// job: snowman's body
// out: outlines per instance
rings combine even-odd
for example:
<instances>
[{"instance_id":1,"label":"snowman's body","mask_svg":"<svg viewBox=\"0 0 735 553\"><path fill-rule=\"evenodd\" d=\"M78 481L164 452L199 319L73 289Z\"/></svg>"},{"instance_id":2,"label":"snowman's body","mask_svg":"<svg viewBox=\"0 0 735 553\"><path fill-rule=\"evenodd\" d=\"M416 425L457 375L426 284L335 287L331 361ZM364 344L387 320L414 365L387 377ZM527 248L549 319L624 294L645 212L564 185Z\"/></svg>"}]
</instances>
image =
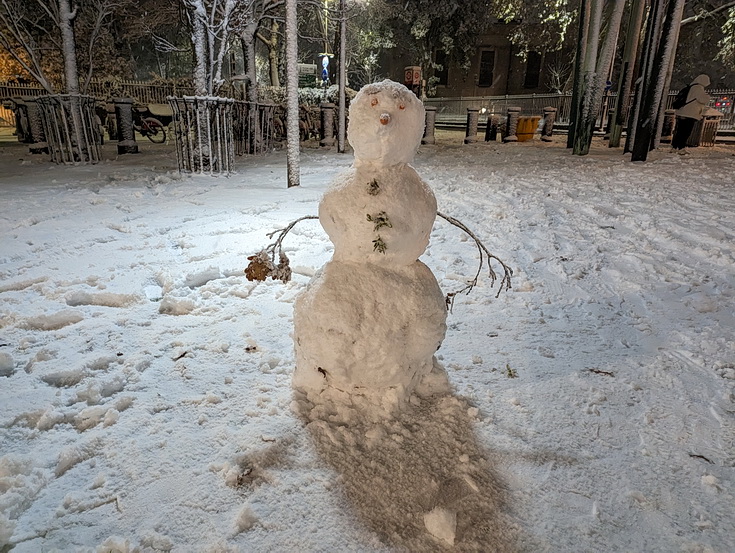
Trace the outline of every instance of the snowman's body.
<instances>
[{"instance_id":1,"label":"snowman's body","mask_svg":"<svg viewBox=\"0 0 735 553\"><path fill-rule=\"evenodd\" d=\"M358 397L393 407L406 400L419 383L433 368L433 355L443 340L446 329L446 306L444 297L433 274L418 258L425 251L436 214L436 200L431 190L410 165L423 133L424 109L420 101L406 88L389 80L362 88L351 104L348 136L355 153L355 163L349 171L337 178L320 203L319 219L335 247L333 259L326 264L296 301L294 312L296 367L293 384L312 400L340 397L350 401Z\"/></svg>"}]
</instances>

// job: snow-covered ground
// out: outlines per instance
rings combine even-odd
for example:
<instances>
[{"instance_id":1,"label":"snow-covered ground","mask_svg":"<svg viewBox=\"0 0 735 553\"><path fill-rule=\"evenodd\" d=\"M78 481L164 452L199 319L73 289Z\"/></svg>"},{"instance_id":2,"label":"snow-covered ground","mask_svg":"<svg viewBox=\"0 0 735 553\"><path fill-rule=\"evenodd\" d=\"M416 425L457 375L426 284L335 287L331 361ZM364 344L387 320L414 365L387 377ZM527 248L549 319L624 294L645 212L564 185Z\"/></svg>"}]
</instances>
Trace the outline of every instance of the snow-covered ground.
<instances>
[{"instance_id":1,"label":"snow-covered ground","mask_svg":"<svg viewBox=\"0 0 735 553\"><path fill-rule=\"evenodd\" d=\"M316 150L303 152L301 188L286 189L285 152L240 160L232 178L179 176L171 146L140 145L142 154L114 159L114 146L105 146L109 161L87 167L58 167L26 155L24 146L5 142L0 162L0 551L415 552L431 551L526 552L735 552L735 160L733 147L700 148L683 157L660 149L641 165L596 143L589 157L572 157L561 142L461 146L461 134L445 133L437 145L421 147L414 166L435 191L440 211L460 219L514 269L513 289L497 297L485 274L471 295L457 297L439 355L455 393L417 403L396 421L347 425L303 421L294 412L290 384L294 361L291 335L293 299L331 255L331 245L316 221L301 222L284 242L295 274L291 283L246 281L247 258L270 242L266 235L302 215L313 214L330 179L351 164L351 156ZM458 229L438 219L424 260L447 293L462 287L476 270L477 248ZM441 535L441 513L457 514L457 533L454 547L428 533L425 522Z\"/></svg>"}]
</instances>

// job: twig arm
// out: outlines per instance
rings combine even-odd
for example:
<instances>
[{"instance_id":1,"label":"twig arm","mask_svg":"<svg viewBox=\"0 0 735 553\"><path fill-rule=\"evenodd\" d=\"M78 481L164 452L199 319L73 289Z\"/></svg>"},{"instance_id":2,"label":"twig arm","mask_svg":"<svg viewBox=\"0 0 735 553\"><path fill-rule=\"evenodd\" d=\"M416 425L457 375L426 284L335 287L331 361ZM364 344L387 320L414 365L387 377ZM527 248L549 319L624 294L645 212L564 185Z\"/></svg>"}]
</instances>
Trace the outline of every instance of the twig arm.
<instances>
[{"instance_id":1,"label":"twig arm","mask_svg":"<svg viewBox=\"0 0 735 553\"><path fill-rule=\"evenodd\" d=\"M318 219L319 216L307 215L293 221L286 227L282 229L279 229L267 234L268 238L272 238L277 235L276 241L266 247L265 251L271 255L271 259L275 262L276 253L280 254L282 250L282 243L288 233L293 229L295 225L302 221L312 219Z\"/></svg>"},{"instance_id":2,"label":"twig arm","mask_svg":"<svg viewBox=\"0 0 735 553\"><path fill-rule=\"evenodd\" d=\"M478 237L463 223L457 219L437 211L437 216L445 220L463 231L474 240L478 248L480 260L478 270L474 278L465 287L460 290L453 292L447 293L447 305L451 309L455 296L463 292L468 294L476 285L484 263L485 262L483 254L487 256L487 263L489 275L491 279L492 286L498 278L490 263L491 258L495 260L503 267L503 275L500 281L500 286L495 298L497 298L503 290L509 290L511 287L511 279L513 272L508 265L495 255L491 253Z\"/></svg>"}]
</instances>

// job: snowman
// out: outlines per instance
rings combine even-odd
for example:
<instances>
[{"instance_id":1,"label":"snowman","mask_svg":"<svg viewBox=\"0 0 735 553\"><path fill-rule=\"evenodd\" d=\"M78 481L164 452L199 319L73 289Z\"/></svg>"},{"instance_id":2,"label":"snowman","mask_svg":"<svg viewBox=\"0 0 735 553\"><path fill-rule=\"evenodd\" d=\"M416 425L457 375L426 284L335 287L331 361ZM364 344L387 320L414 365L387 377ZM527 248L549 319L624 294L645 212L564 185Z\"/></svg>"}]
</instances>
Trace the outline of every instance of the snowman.
<instances>
[{"instance_id":1,"label":"snowman","mask_svg":"<svg viewBox=\"0 0 735 553\"><path fill-rule=\"evenodd\" d=\"M410 165L422 137L424 125L424 107L417 97L401 84L386 80L363 87L351 103L347 137L354 150L354 164L348 171L337 177L320 202L318 219L334 245L333 257L313 278L294 305L294 335L296 358L293 386L313 404L346 404L352 406L376 406L391 414L408 400L417 387L443 386L447 380L433 358L445 335L447 310L444 296L432 272L418 258L426 249L438 206L433 192Z\"/></svg>"}]
</instances>

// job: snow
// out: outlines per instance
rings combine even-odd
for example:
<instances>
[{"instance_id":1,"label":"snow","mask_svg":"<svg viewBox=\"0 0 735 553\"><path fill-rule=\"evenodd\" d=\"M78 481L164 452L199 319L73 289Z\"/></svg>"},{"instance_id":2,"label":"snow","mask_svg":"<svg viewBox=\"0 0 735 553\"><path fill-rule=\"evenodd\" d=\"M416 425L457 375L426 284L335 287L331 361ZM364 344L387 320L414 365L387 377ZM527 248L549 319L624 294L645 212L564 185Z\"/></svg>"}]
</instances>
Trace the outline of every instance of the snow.
<instances>
[{"instance_id":1,"label":"snow","mask_svg":"<svg viewBox=\"0 0 735 553\"><path fill-rule=\"evenodd\" d=\"M301 186L287 190L285 152L239 160L232 178L178 175L170 145L141 145L141 155L115 158L115 144L105 146L106 161L90 166L58 167L26 154L23 145L5 144L0 152L0 365L0 544L14 544L13 552L59 551L652 551L735 551L735 321L733 147L698 148L683 156L657 149L639 164L594 140L590 156L578 157L563 148L564 136L551 143L462 145L463 133L437 133L437 145L423 146L413 164L435 192L440 210L463 221L514 270L513 288L497 297L485 274L469 296L457 296L438 359L447 370L451 393L423 397L393 420L307 421L294 412L292 317L295 298L332 254L331 243L315 221L301 222L284 241L294 272L291 283L246 281L246 260L269 242L266 234L303 215L313 215L329 182L351 164L351 156L315 150L303 152ZM461 288L476 270L477 248L454 227L437 219L423 260L446 293Z\"/></svg>"}]
</instances>

